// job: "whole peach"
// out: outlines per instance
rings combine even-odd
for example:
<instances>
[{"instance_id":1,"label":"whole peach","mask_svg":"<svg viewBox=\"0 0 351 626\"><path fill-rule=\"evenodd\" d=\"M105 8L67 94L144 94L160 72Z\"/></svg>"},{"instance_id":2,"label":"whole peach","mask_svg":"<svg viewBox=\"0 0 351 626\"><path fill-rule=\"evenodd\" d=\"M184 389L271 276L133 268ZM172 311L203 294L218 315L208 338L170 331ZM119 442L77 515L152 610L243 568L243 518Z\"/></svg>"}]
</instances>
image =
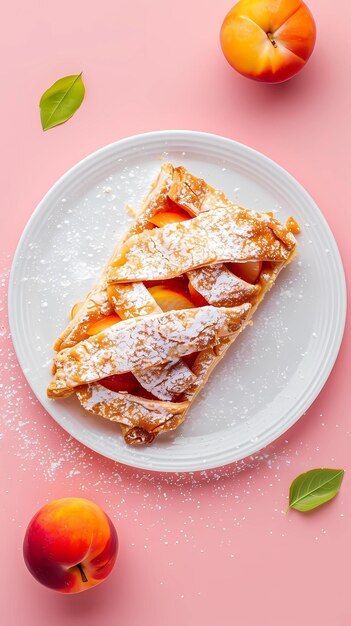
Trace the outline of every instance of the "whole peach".
<instances>
[{"instance_id":1,"label":"whole peach","mask_svg":"<svg viewBox=\"0 0 351 626\"><path fill-rule=\"evenodd\" d=\"M232 67L245 76L252 79L273 83L286 81L302 69L312 53L316 38L316 26L312 15L303 0L240 0L230 11L225 18L221 29L220 38L222 50L227 60Z\"/></svg>"},{"instance_id":2,"label":"whole peach","mask_svg":"<svg viewBox=\"0 0 351 626\"><path fill-rule=\"evenodd\" d=\"M25 535L23 547L24 560L29 570L38 581L49 588L66 593L76 593L95 586L104 580L110 573L116 561L118 546L117 533L110 519L99 506L88 500L80 498L69 497L52 501L41 508L34 516L29 524Z\"/></svg>"}]
</instances>

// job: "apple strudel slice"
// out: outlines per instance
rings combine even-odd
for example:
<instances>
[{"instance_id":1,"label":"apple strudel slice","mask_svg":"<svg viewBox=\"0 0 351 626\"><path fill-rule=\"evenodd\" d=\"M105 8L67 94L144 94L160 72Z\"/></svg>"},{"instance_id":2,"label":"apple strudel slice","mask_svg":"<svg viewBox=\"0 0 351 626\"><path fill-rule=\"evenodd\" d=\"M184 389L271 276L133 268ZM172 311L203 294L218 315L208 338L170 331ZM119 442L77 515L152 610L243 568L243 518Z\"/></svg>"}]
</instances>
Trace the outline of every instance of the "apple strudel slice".
<instances>
[{"instance_id":1,"label":"apple strudel slice","mask_svg":"<svg viewBox=\"0 0 351 626\"><path fill-rule=\"evenodd\" d=\"M234 205L222 193L180 167L164 164L133 225L115 249L96 286L82 304L74 306L71 322L55 343L54 378L48 389L48 397L59 398L75 393L85 409L120 424L126 442L131 444L150 443L158 433L173 430L181 424L193 400L208 378L211 372L248 321L267 291L272 287L280 271L295 257L296 241L292 233L269 213L259 213Z\"/></svg>"}]
</instances>

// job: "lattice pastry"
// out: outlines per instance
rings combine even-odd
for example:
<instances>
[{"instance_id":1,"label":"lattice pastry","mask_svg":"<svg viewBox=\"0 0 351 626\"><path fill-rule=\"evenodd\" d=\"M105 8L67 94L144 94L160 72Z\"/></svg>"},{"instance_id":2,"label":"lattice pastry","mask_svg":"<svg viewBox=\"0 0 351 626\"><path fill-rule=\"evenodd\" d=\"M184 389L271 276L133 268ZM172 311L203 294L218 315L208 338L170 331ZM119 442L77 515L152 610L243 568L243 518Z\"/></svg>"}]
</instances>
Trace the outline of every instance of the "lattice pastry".
<instances>
[{"instance_id":1,"label":"lattice pastry","mask_svg":"<svg viewBox=\"0 0 351 626\"><path fill-rule=\"evenodd\" d=\"M62 398L75 393L86 410L120 424L126 442L130 444L151 443L158 433L173 430L181 424L192 402L225 352L248 322L264 295L272 286L281 270L295 256L296 240L292 233L269 213L260 213L234 205L222 193L180 167L164 164L134 223L114 251L97 284L83 302L73 306L69 325L56 341L52 381L48 389L49 398Z\"/></svg>"}]
</instances>

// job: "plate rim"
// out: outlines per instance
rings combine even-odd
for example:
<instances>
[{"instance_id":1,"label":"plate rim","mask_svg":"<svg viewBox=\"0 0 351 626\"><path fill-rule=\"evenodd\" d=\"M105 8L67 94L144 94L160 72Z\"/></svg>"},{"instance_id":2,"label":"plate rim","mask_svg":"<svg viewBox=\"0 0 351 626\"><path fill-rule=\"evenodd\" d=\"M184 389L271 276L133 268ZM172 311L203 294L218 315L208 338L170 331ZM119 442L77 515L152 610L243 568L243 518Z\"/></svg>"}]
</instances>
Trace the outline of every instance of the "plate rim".
<instances>
[{"instance_id":1,"label":"plate rim","mask_svg":"<svg viewBox=\"0 0 351 626\"><path fill-rule=\"evenodd\" d=\"M8 289L8 313L11 338L19 364L29 386L42 406L47 412L63 430L83 445L104 457L131 467L149 471L170 473L202 471L224 466L243 459L260 451L285 433L302 417L318 396L328 379L335 364L342 342L346 323L347 303L347 293L346 282L342 259L338 246L332 231L325 217L311 196L292 174L272 159L263 153L251 147L225 136L200 131L186 130L158 130L128 136L101 147L81 159L60 176L45 194L36 207L28 220L18 241L11 265ZM205 462L199 466L198 462L189 467L177 469L164 467L158 468L143 462L141 454L139 463L137 459L121 460L111 457L100 449L87 443L69 429L51 413L32 387L26 372L25 358L20 349L20 338L17 334L15 309L14 305L16 296L15 272L20 256L22 247L29 232L50 199L67 179L73 177L76 172L118 148L123 148L124 144L132 146L134 142L146 141L150 139L170 140L177 137L181 137L189 139L222 142L230 148L234 146L239 150L265 161L270 168L288 178L298 191L302 194L317 213L325 231L333 244L333 253L339 279L340 305L337 332L333 342L327 365L313 386L313 390L303 404L303 409L292 419L285 423L283 430L278 426L271 434L272 428L268 429L268 435L261 440L256 450L237 458L214 462Z\"/></svg>"}]
</instances>

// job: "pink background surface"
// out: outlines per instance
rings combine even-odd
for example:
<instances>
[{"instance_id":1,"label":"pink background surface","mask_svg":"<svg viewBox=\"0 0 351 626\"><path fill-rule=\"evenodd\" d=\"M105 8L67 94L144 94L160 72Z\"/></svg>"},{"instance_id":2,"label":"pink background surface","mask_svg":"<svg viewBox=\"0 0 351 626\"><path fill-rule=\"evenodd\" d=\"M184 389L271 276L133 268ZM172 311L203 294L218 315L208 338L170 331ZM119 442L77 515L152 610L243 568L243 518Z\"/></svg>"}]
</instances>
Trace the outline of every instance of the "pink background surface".
<instances>
[{"instance_id":1,"label":"pink background surface","mask_svg":"<svg viewBox=\"0 0 351 626\"><path fill-rule=\"evenodd\" d=\"M129 469L99 457L69 438L52 420L33 397L18 366L4 318L0 330L0 374L3 379L0 491L1 531L1 622L4 626L42 624L152 626L184 624L262 626L309 624L346 626L350 624L351 482L347 471L338 499L309 515L284 514L290 482L298 473L317 466L351 467L349 369L350 337L346 335L337 363L323 391L305 416L282 438L253 458L223 469L191 475L160 475ZM126 2L103 0L93 6L80 0L52 4L24 3L16 0L3 6L1 39L2 129L2 222L1 227L2 313L5 317L8 270L19 236L39 200L60 175L80 159L105 144L128 135L156 129L179 128L202 130L229 136L264 152L290 171L311 193L329 222L340 248L346 269L351 265L347 223L350 228L350 83L347 79L351 9L348 0L339 0L334 13L327 2L309 0L318 28L317 48L308 66L298 78L280 86L265 86L243 79L228 67L218 45L218 30L231 2L227 0L161 0ZM22 560L22 539L28 521L36 509L51 498L79 495L93 499L106 509L118 528L121 548L118 563L110 579L99 588L77 596L61 596L38 585L26 570ZM66 125L42 133L38 108L39 96L56 78L83 70L87 96L79 112Z\"/></svg>"}]
</instances>

